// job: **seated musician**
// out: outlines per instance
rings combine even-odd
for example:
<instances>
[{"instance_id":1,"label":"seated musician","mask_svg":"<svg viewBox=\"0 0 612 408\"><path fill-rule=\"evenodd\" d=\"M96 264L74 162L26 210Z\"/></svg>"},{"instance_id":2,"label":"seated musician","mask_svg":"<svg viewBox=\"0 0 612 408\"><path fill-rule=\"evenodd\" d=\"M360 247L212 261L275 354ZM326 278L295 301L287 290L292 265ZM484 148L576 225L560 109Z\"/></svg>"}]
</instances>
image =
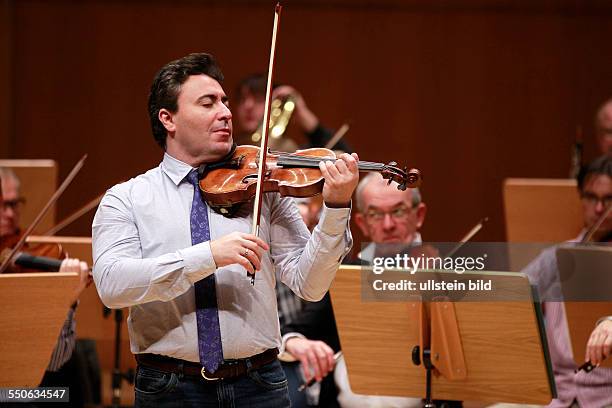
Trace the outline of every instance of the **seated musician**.
<instances>
[{"instance_id":1,"label":"seated musician","mask_svg":"<svg viewBox=\"0 0 612 408\"><path fill-rule=\"evenodd\" d=\"M94 278L102 301L111 308L130 307L128 322L132 350L138 363L135 387L137 407L190 406L224 406L289 407L287 381L276 355L281 341L275 293L276 276L305 300L319 300L328 290L341 260L350 250L352 240L348 226L351 196L358 181L357 156L345 154L338 161L322 163L320 168L325 181L322 193L324 205L320 220L310 235L303 222L293 199L280 197L278 193L266 193L262 206L260 236L251 235L252 207L245 203L231 218L216 212L203 200L198 184L198 167L218 161L232 151L232 115L222 86L223 74L210 54L196 53L166 64L154 78L149 97L149 113L154 138L165 153L160 166L110 189L101 202L93 222ZM247 271L255 274L254 285L246 275Z\"/></svg>"},{"instance_id":2,"label":"seated musician","mask_svg":"<svg viewBox=\"0 0 612 408\"><path fill-rule=\"evenodd\" d=\"M385 244L404 244L409 245L420 244L422 240L419 231L424 222L427 210L426 204L422 200L419 189L398 190L395 183L388 184L379 173L370 173L361 180L356 190L356 206L358 211L355 215L355 221L369 244L358 255L358 261L369 263L383 248ZM378 396L371 396L356 394L351 391L345 362L342 358L338 363L334 375L339 391L338 401L342 407L419 407L423 405L421 399L413 398Z\"/></svg>"},{"instance_id":3,"label":"seated musician","mask_svg":"<svg viewBox=\"0 0 612 408\"><path fill-rule=\"evenodd\" d=\"M576 368L570 343L564 305L561 301L544 302L544 310L548 343L552 361L558 397L551 402L549 407L603 407L612 405L612 369L599 367L588 373L584 371L574 372ZM581 199L585 230L572 242L580 242L586 231L592 227L612 201L612 156L605 155L595 160L586 166L579 177L578 184ZM538 287L542 299L546 299L546 293L557 284L558 268L554 246L546 250L523 270ZM593 235L593 242L609 242L612 234L612 215L608 215ZM609 324L604 321L605 325L599 325L596 331L598 348L603 345L599 341L599 333L609 333ZM596 361L601 361L601 356L593 355ZM596 350L587 350L588 356Z\"/></svg>"},{"instance_id":4,"label":"seated musician","mask_svg":"<svg viewBox=\"0 0 612 408\"><path fill-rule=\"evenodd\" d=\"M66 307L69 308L67 318L62 328L56 345L41 383L40 387L69 387L70 397L70 405L74 407L83 406L83 396L81 392L81 380L74 351L76 342L76 326L75 313L78 303L78 299L83 290L91 283L88 265L77 259L63 259L58 272L79 272L79 283L71 297L66 303ZM14 238L19 235L20 208L24 201L19 195L20 181L13 171L7 168L0 168L1 189L0 218L0 250L9 248L3 244L16 242ZM9 266L8 273L20 271L19 267Z\"/></svg>"},{"instance_id":5,"label":"seated musician","mask_svg":"<svg viewBox=\"0 0 612 408\"><path fill-rule=\"evenodd\" d=\"M319 406L368 407L421 407L421 399L372 396L354 394L350 389L344 361L340 358L333 375L325 376L335 367L328 362L333 356L333 352L339 350L340 345L329 293L319 302L305 302L285 325L287 350L291 351L295 344L299 348L296 356L304 367L312 367L317 380L324 377L321 383ZM426 206L421 200L419 189L398 190L395 183L388 185L379 173L370 173L361 180L356 190L355 198L358 212L355 216L355 221L367 239L373 242L359 254L359 258L369 263L374 255L376 244L391 243L415 244L422 242L418 231L422 225L426 214ZM316 343L326 353L319 356L315 353L301 352L311 343ZM304 377L310 378L314 375L305 371Z\"/></svg>"},{"instance_id":6,"label":"seated musician","mask_svg":"<svg viewBox=\"0 0 612 408\"><path fill-rule=\"evenodd\" d=\"M307 309L301 312L306 303L279 281L277 287L277 299L282 338L281 361L289 382L289 393L292 405L297 408L316 405L327 406L334 403L336 393L332 378L326 378L319 393L316 386L304 393L296 391L304 377L308 379L312 376L319 380L326 376L334 367L333 352L339 349L333 315L318 322L318 332L323 334L310 339L306 337L300 324L293 324L298 313L318 316L317 309L325 304L326 300L308 305ZM241 80L236 89L237 103L234 118L236 123L238 144L253 144L251 137L264 120L266 78L262 75L252 75ZM299 127L307 141L303 148L322 147L332 138L331 132L321 125L317 117L307 105L303 97L295 88L285 85L274 87L272 98L282 100L288 97L294 98L295 106L292 119ZM316 226L321 203L314 197L298 201L298 209L310 231ZM297 144L285 134L283 138L270 140L272 149L285 151L296 150ZM332 148L350 152L350 147L345 141L341 140ZM300 362L306 374L301 374Z\"/></svg>"},{"instance_id":7,"label":"seated musician","mask_svg":"<svg viewBox=\"0 0 612 408\"><path fill-rule=\"evenodd\" d=\"M266 79L263 75L252 75L243 79L238 85L236 91L237 106L234 110L237 131L237 135L235 139L238 144L254 144L251 138L263 121L265 105ZM307 105L302 95L294 88L287 85L282 85L274 88L272 99L277 98L281 100L291 96L295 102L295 106L292 117L292 122L296 122L308 141L301 148L322 147L332 138L331 132L321 125L318 118ZM298 147L296 143L285 135L282 139L270 139L270 148L274 150L287 151L295 151ZM341 140L330 148L348 152L352 152L345 140Z\"/></svg>"}]
</instances>

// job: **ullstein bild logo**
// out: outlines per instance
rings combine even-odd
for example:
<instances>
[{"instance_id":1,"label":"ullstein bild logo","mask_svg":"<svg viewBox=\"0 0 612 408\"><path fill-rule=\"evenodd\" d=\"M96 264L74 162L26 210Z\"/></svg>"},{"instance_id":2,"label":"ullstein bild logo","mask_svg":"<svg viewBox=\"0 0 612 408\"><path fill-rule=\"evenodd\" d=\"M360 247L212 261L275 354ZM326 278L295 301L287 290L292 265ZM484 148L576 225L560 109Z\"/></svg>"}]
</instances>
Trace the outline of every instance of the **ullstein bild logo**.
<instances>
[{"instance_id":1,"label":"ullstein bild logo","mask_svg":"<svg viewBox=\"0 0 612 408\"><path fill-rule=\"evenodd\" d=\"M450 281L439 281L431 279L430 280L417 282L410 280L402 280L395 282L387 282L379 279L372 282L372 288L376 291L461 291L492 291L492 284L491 280L484 280L480 279L472 280L471 279L466 282L460 282L456 280Z\"/></svg>"}]
</instances>

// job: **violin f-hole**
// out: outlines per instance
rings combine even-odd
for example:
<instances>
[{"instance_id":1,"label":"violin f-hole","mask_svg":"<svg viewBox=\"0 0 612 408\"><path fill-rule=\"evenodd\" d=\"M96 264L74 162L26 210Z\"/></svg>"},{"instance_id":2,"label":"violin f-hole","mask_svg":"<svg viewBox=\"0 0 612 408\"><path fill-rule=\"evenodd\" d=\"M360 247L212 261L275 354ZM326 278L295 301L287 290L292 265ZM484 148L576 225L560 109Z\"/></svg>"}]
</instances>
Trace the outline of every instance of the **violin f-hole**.
<instances>
[{"instance_id":1,"label":"violin f-hole","mask_svg":"<svg viewBox=\"0 0 612 408\"><path fill-rule=\"evenodd\" d=\"M242 179L242 183L247 184L248 184L250 180L257 180L258 177L257 174L249 174ZM269 178L271 175L271 170L267 170L265 173L265 177L263 178Z\"/></svg>"}]
</instances>

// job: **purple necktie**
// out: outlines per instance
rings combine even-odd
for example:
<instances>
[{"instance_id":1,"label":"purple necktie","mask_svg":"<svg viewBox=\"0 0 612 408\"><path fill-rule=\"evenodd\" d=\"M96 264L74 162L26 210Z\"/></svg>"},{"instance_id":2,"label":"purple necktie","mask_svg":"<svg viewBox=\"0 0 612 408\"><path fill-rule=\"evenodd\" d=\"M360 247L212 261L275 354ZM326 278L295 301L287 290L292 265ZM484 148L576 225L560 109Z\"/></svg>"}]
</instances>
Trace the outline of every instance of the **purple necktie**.
<instances>
[{"instance_id":1,"label":"purple necktie","mask_svg":"<svg viewBox=\"0 0 612 408\"><path fill-rule=\"evenodd\" d=\"M216 296L215 273L195 283L196 315L197 320L199 352L200 362L208 372L214 373L223 359L222 346ZM192 245L211 240L208 220L207 207L200 193L197 170L193 169L186 178L194 187L194 193L190 218Z\"/></svg>"}]
</instances>

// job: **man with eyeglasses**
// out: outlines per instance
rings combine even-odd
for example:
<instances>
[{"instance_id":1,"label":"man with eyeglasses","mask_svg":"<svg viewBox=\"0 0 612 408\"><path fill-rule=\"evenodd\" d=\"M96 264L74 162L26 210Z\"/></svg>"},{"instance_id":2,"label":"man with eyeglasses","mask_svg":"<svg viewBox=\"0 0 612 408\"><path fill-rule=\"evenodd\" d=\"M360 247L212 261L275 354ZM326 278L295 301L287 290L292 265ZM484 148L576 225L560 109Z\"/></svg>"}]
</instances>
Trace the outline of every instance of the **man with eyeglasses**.
<instances>
[{"instance_id":1,"label":"man with eyeglasses","mask_svg":"<svg viewBox=\"0 0 612 408\"><path fill-rule=\"evenodd\" d=\"M292 397L292 402L298 401L298 406L309 406L332 407L339 405L345 407L422 407L421 399L395 397L370 396L353 394L348 385L346 367L341 357L334 370L333 356L340 346L329 292L320 302L304 302L297 314L284 323L283 343L302 364L307 379L314 377L321 381L318 403L312 403L308 397L313 394L308 388L306 397L307 403L300 403L297 397ZM379 173L368 173L357 185L355 201L358 212L354 218L367 240L373 242L360 255L367 261L373 253L376 244L391 243L421 243L421 238L418 230L422 226L426 212L426 205L421 202L421 196L418 189L398 190L396 183L388 184Z\"/></svg>"},{"instance_id":2,"label":"man with eyeglasses","mask_svg":"<svg viewBox=\"0 0 612 408\"><path fill-rule=\"evenodd\" d=\"M76 343L76 327L75 314L78 304L78 298L85 288L92 282L90 277L88 263L72 258L67 258L62 261L59 272L79 272L79 284L65 304L68 309L67 317L61 330L50 360L39 387L68 387L70 394L70 404L74 407L84 406L84 397L82 391L83 380L75 351ZM26 202L20 195L20 181L12 169L0 167L0 251L9 247L14 238L19 235L20 207ZM7 272L13 272L10 266Z\"/></svg>"},{"instance_id":3,"label":"man with eyeglasses","mask_svg":"<svg viewBox=\"0 0 612 408\"><path fill-rule=\"evenodd\" d=\"M600 367L590 372L581 371L575 373L576 367L568 334L568 326L563 302L549 297L547 293L558 284L558 270L555 246L547 249L523 270L529 277L532 282L537 284L540 298L544 300L544 310L549 347L558 396L547 406L551 408L572 407L597 407L612 406L612 369ZM578 187L581 199L584 224L584 229L573 242L580 242L586 232L603 217L612 200L612 155L605 155L593 161L584 168L578 178ZM608 318L604 317L598 322L589 342L586 353L587 357L592 357L592 363L599 363L605 355L604 350L609 354L612 340L612 332ZM612 238L612 213L608 213L602 221L600 226L593 232L592 242L610 242Z\"/></svg>"},{"instance_id":4,"label":"man with eyeglasses","mask_svg":"<svg viewBox=\"0 0 612 408\"><path fill-rule=\"evenodd\" d=\"M426 215L427 207L421 200L419 189L408 189L404 191L398 190L395 185L391 185L378 173L369 173L359 184L356 191L356 205L358 211L355 216L355 221L364 235L372 243L358 256L363 260L371 261L376 244L418 244L422 242L419 230L423 224Z\"/></svg>"},{"instance_id":5,"label":"man with eyeglasses","mask_svg":"<svg viewBox=\"0 0 612 408\"><path fill-rule=\"evenodd\" d=\"M379 173L370 173L361 179L355 193L355 200L357 211L354 219L369 244L358 254L359 262L370 262L375 256L384 255L385 248L392 248L396 252L398 244L414 245L422 242L419 230L422 226L427 212L426 204L422 202L420 191L416 189L398 190L395 183L388 184ZM346 366L342 357L336 365L334 376L339 391L338 400L341 407L422 407L422 400L417 398L411 398L354 394L350 388Z\"/></svg>"},{"instance_id":6,"label":"man with eyeglasses","mask_svg":"<svg viewBox=\"0 0 612 408\"><path fill-rule=\"evenodd\" d=\"M612 99L609 99L601 106L596 115L595 125L598 142L602 154L612 155Z\"/></svg>"}]
</instances>

